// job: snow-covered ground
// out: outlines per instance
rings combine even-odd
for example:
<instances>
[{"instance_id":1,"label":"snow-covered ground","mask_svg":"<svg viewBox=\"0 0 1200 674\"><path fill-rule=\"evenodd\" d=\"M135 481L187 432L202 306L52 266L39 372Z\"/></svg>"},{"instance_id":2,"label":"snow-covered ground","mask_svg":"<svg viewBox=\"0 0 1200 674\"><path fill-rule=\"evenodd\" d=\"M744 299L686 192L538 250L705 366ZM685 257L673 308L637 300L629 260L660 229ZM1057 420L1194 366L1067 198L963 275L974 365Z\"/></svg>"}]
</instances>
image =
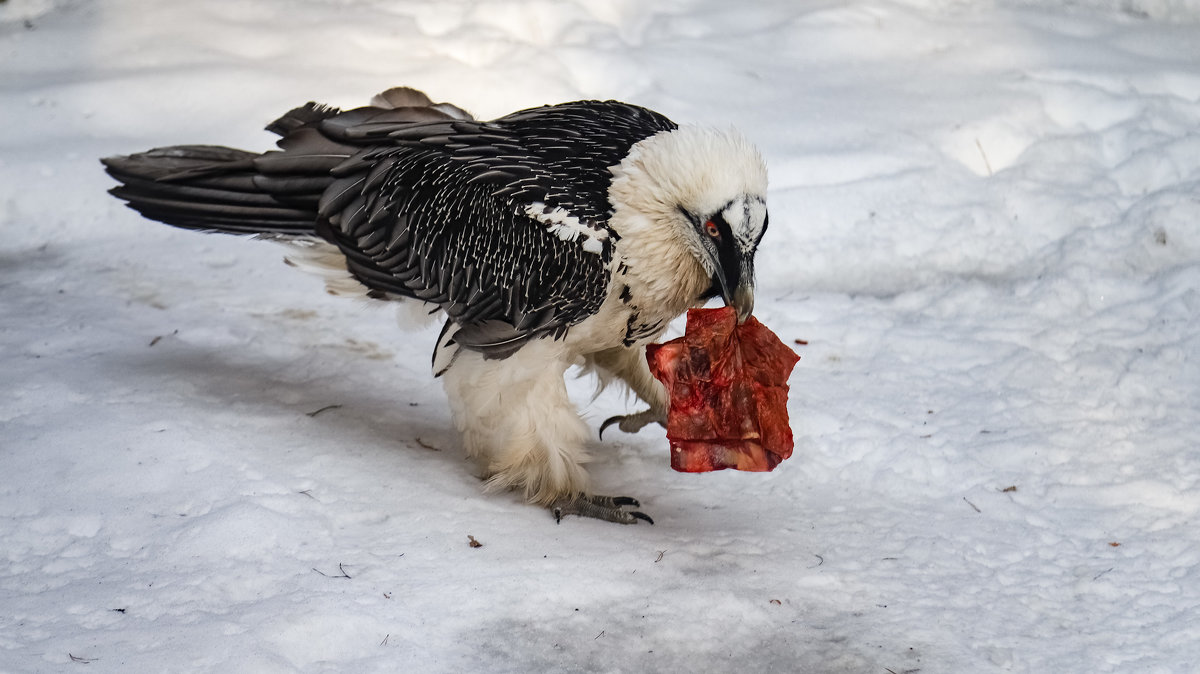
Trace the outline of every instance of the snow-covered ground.
<instances>
[{"instance_id":1,"label":"snow-covered ground","mask_svg":"<svg viewBox=\"0 0 1200 674\"><path fill-rule=\"evenodd\" d=\"M1200 657L1200 1L779 0L772 2L597 0L255 0L7 0L0 16L0 672L922 672L1197 672ZM350 107L395 84L413 85L488 118L527 106L584 98L618 98L653 107L680 121L740 126L762 149L771 168L771 228L760 254L758 316L804 356L791 379L796 454L771 474L674 474L661 428L594 443L596 483L641 498L655 526L554 519L508 494L484 495L456 443L440 387L427 371L434 331L400 332L390 310L324 296L320 280L285 268L273 244L180 231L140 219L109 196L97 157L192 141L266 149L265 122L309 99ZM593 423L630 408L615 391L590 401L591 381L571 388Z\"/></svg>"}]
</instances>

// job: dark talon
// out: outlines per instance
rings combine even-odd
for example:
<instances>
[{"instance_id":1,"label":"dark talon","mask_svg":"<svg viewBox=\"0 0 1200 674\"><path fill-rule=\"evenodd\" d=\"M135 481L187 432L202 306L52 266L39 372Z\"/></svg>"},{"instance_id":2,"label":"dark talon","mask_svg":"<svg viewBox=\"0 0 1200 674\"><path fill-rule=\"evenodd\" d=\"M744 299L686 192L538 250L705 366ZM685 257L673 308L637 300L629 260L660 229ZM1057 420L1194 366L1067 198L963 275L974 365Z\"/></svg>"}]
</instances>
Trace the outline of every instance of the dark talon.
<instances>
[{"instance_id":1,"label":"dark talon","mask_svg":"<svg viewBox=\"0 0 1200 674\"><path fill-rule=\"evenodd\" d=\"M666 427L666 413L652 409L647 409L640 412L624 415L619 415L608 418L601 425L599 431L600 439L603 439L603 433L609 426L616 424L625 433L636 433L650 423L657 423L662 426Z\"/></svg>"},{"instance_id":2,"label":"dark talon","mask_svg":"<svg viewBox=\"0 0 1200 674\"><path fill-rule=\"evenodd\" d=\"M625 418L624 415L616 415L605 420L601 425L599 429L599 439L603 440L603 432L610 426L621 421Z\"/></svg>"},{"instance_id":3,"label":"dark talon","mask_svg":"<svg viewBox=\"0 0 1200 674\"><path fill-rule=\"evenodd\" d=\"M653 525L653 520L643 512L624 510L623 507L639 507L640 503L634 498L623 496L616 497L580 494L574 497L563 497L549 507L557 523L561 523L562 518L567 515L574 515L623 524L634 524L641 520Z\"/></svg>"}]
</instances>

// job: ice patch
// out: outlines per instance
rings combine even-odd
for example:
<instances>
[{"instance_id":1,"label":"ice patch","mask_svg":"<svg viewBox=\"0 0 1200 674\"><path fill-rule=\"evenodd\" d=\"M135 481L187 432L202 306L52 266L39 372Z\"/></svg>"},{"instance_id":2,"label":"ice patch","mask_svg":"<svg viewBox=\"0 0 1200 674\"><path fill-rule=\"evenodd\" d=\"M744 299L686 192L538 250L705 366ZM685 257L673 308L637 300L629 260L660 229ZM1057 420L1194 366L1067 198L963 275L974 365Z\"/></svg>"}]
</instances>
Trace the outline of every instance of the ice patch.
<instances>
[{"instance_id":1,"label":"ice patch","mask_svg":"<svg viewBox=\"0 0 1200 674\"><path fill-rule=\"evenodd\" d=\"M1028 148L1038 140L1038 130L1035 121L1027 111L963 123L946 136L941 145L941 150L978 176L991 176L1012 166Z\"/></svg>"},{"instance_id":2,"label":"ice patch","mask_svg":"<svg viewBox=\"0 0 1200 674\"><path fill-rule=\"evenodd\" d=\"M1126 95L1118 96L1098 88L1077 83L1059 85L1049 88L1043 92L1043 104L1047 115L1051 120L1065 129L1073 131L1083 130L1098 131L1106 129L1136 117L1143 111L1145 104L1137 98Z\"/></svg>"}]
</instances>

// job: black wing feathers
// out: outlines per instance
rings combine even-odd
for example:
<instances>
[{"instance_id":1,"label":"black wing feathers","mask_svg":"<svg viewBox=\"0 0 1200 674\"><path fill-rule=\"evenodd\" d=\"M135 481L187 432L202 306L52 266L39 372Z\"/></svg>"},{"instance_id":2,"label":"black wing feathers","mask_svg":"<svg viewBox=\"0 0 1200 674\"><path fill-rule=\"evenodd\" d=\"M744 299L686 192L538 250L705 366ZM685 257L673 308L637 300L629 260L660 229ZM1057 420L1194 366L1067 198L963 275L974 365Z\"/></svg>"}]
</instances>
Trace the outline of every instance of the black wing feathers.
<instances>
[{"instance_id":1,"label":"black wing feathers","mask_svg":"<svg viewBox=\"0 0 1200 674\"><path fill-rule=\"evenodd\" d=\"M374 291L417 298L440 306L460 328L454 338L459 345L503 358L533 336L557 336L598 309L606 294L613 233L608 229L610 169L625 157L634 143L676 125L656 113L623 103L589 101L525 110L491 122L475 122L453 106L434 106L419 92L400 89L380 95L384 106L343 111L311 103L288 112L267 128L281 136L278 150L259 155L213 146L181 146L103 160L109 173L125 184L112 192L148 217L183 227L233 232L322 236L340 248L354 277ZM590 228L595 235L587 250L576 235L559 236L537 214L571 217L574 228Z\"/></svg>"},{"instance_id":2,"label":"black wing feathers","mask_svg":"<svg viewBox=\"0 0 1200 674\"><path fill-rule=\"evenodd\" d=\"M113 157L102 160L109 173L124 184L111 190L112 194L128 201L130 206L149 218L192 229L207 229L243 233L313 231L312 210L291 205L264 192L256 183L258 173L254 163L261 155L228 148L209 146L178 146L157 149L125 157Z\"/></svg>"}]
</instances>

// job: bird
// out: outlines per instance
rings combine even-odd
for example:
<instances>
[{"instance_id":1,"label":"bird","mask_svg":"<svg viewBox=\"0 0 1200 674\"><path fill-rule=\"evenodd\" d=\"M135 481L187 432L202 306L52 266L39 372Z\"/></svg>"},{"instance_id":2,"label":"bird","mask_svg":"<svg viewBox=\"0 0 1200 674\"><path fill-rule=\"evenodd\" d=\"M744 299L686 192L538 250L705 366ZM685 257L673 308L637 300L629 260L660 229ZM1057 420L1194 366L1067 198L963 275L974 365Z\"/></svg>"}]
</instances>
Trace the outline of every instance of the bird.
<instances>
[{"instance_id":1,"label":"bird","mask_svg":"<svg viewBox=\"0 0 1200 674\"><path fill-rule=\"evenodd\" d=\"M530 108L482 122L457 105L435 102L421 90L397 86L374 97L367 106L345 110L312 102L293 109L265 127L279 137L276 149L258 153L214 145L178 145L100 159L118 185L108 191L145 217L177 227L205 232L251 235L289 245L286 263L325 275L329 292L405 304L445 321L430 358L433 375L441 381L463 446L491 490L511 490L552 512L558 521L569 514L626 524L652 521L634 497L597 495L587 472L589 427L569 398L564 376L575 365L604 384L620 382L647 406L640 411L610 418L602 424L633 433L652 423L665 424L669 401L666 389L649 373L644 350L682 313L718 297L743 321L754 311L754 257L768 226L766 165L759 150L734 128L679 124L645 107L613 100L585 100Z\"/></svg>"}]
</instances>

